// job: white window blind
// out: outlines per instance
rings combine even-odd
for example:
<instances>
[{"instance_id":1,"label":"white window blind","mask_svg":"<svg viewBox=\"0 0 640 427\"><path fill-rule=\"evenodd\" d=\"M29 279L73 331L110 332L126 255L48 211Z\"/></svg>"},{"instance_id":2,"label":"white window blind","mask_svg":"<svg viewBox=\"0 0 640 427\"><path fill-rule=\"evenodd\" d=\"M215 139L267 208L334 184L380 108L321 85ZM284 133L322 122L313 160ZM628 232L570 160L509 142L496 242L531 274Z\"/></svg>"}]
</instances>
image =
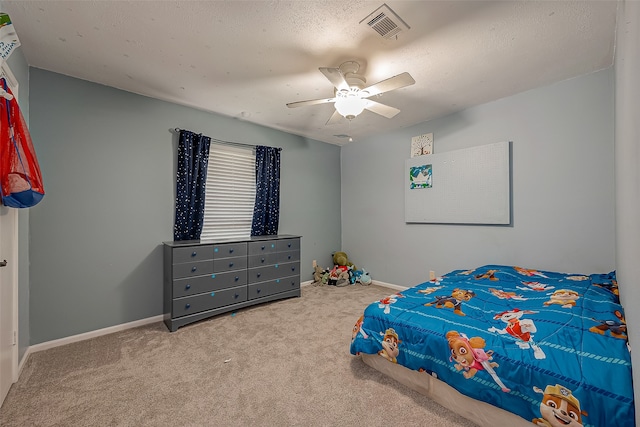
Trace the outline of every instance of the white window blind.
<instances>
[{"instance_id":1,"label":"white window blind","mask_svg":"<svg viewBox=\"0 0 640 427\"><path fill-rule=\"evenodd\" d=\"M210 150L206 185L204 219L201 240L215 239L250 238L251 229L255 199L255 154L252 147L245 148L211 143Z\"/></svg>"}]
</instances>

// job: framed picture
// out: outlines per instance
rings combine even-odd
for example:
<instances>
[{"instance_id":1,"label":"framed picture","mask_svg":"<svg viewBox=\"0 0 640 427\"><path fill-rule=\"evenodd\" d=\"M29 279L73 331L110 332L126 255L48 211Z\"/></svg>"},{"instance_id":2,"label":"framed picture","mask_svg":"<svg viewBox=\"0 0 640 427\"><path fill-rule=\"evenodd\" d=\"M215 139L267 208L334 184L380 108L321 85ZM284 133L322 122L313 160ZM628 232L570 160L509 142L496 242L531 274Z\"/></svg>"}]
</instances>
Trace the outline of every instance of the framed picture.
<instances>
[{"instance_id":1,"label":"framed picture","mask_svg":"<svg viewBox=\"0 0 640 427\"><path fill-rule=\"evenodd\" d=\"M411 147L411 158L424 155L428 155L433 153L433 133L419 135L412 138Z\"/></svg>"},{"instance_id":2,"label":"framed picture","mask_svg":"<svg viewBox=\"0 0 640 427\"><path fill-rule=\"evenodd\" d=\"M426 165L414 166L409 167L409 175L410 189L431 188L432 186L432 164L424 164Z\"/></svg>"}]
</instances>

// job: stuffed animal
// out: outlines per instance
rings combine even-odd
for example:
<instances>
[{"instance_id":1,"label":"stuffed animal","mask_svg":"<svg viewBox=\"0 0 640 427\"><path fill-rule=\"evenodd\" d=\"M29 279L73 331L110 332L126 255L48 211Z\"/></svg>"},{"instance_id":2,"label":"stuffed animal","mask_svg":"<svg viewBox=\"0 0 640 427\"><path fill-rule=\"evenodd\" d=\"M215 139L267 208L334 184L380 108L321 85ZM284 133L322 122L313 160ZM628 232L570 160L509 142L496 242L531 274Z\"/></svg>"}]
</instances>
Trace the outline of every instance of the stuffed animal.
<instances>
[{"instance_id":1,"label":"stuffed animal","mask_svg":"<svg viewBox=\"0 0 640 427\"><path fill-rule=\"evenodd\" d=\"M325 273L325 269L315 264L314 268L313 283L317 283L322 282L322 279Z\"/></svg>"},{"instance_id":2,"label":"stuffed animal","mask_svg":"<svg viewBox=\"0 0 640 427\"><path fill-rule=\"evenodd\" d=\"M346 253L344 252L338 251L333 254L333 261L334 265L342 266L351 267L355 270L356 269L355 265L351 262L350 262Z\"/></svg>"},{"instance_id":3,"label":"stuffed animal","mask_svg":"<svg viewBox=\"0 0 640 427\"><path fill-rule=\"evenodd\" d=\"M359 282L363 285L370 285L372 281L372 280L368 272L367 272L363 267L362 272L359 278Z\"/></svg>"}]
</instances>

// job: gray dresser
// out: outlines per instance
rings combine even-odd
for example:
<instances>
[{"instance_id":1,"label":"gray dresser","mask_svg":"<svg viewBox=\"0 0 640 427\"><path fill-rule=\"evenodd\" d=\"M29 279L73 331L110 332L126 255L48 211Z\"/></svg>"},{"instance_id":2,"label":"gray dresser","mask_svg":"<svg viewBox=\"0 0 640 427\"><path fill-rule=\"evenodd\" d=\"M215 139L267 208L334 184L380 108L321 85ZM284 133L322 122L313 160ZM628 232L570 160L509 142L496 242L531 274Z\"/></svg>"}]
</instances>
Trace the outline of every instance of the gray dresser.
<instances>
[{"instance_id":1,"label":"gray dresser","mask_svg":"<svg viewBox=\"0 0 640 427\"><path fill-rule=\"evenodd\" d=\"M164 321L170 331L175 332L181 326L222 313L265 302L286 298L300 296L300 236L279 235L253 237L247 240L207 241L178 241L164 242Z\"/></svg>"}]
</instances>

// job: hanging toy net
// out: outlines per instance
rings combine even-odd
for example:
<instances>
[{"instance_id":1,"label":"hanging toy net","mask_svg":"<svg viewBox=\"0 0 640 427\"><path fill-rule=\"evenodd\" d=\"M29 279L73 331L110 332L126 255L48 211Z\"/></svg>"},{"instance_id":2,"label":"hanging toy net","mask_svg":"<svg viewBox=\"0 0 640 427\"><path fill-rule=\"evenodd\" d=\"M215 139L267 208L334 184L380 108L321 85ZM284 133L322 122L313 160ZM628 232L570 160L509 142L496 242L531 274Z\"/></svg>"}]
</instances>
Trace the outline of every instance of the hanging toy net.
<instances>
[{"instance_id":1,"label":"hanging toy net","mask_svg":"<svg viewBox=\"0 0 640 427\"><path fill-rule=\"evenodd\" d=\"M36 205L44 197L44 188L41 173L29 132L16 100L7 85L6 79L0 79L1 87L6 93L0 97L0 186L3 205L15 208L27 208Z\"/></svg>"}]
</instances>

